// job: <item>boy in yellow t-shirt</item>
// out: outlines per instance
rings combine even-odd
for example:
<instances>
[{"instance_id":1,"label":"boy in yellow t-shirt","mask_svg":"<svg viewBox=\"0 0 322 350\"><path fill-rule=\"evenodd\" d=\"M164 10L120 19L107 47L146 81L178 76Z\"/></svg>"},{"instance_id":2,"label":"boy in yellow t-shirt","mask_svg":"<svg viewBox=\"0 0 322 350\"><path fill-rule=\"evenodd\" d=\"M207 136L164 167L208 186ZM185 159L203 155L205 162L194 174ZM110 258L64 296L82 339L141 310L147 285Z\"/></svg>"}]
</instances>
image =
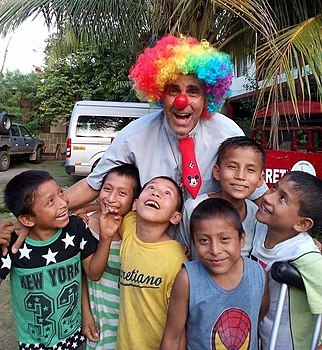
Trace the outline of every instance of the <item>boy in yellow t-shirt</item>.
<instances>
[{"instance_id":1,"label":"boy in yellow t-shirt","mask_svg":"<svg viewBox=\"0 0 322 350\"><path fill-rule=\"evenodd\" d=\"M151 180L144 186L141 194L134 204L135 211L130 212L123 220L120 232L123 237L121 249L120 297L119 324L117 339L117 349L126 350L138 349L143 350L153 350L159 348L165 324L170 294L174 280L183 262L187 260L180 244L169 237L167 231L170 224L178 224L181 218L182 196L181 190L171 178L161 176Z\"/></svg>"}]
</instances>

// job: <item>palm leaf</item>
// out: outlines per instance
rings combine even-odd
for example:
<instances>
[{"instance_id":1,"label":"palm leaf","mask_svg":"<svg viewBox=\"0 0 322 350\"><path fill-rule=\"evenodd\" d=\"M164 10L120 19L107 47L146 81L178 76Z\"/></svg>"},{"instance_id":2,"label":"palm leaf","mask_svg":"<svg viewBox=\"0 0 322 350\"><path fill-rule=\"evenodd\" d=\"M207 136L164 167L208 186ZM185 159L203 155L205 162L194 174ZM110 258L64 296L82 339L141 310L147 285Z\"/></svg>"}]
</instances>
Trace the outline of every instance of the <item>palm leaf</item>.
<instances>
[{"instance_id":1,"label":"palm leaf","mask_svg":"<svg viewBox=\"0 0 322 350\"><path fill-rule=\"evenodd\" d=\"M322 16L319 15L281 32L272 41L268 41L259 48L257 59L258 64L257 66L258 76L261 71L266 70L265 77L261 84L261 89L259 95L259 102L257 105L257 110L268 91L267 106L271 103L276 103L284 98L284 94L282 89L283 83L287 83L289 98L293 102L294 108L298 115L297 106L295 102L299 95L303 97L306 92L310 97L311 91L311 78L313 77L317 87L318 96L322 97L322 34L321 30L322 22ZM277 109L274 114L274 124L278 124L279 117Z\"/></svg>"}]
</instances>

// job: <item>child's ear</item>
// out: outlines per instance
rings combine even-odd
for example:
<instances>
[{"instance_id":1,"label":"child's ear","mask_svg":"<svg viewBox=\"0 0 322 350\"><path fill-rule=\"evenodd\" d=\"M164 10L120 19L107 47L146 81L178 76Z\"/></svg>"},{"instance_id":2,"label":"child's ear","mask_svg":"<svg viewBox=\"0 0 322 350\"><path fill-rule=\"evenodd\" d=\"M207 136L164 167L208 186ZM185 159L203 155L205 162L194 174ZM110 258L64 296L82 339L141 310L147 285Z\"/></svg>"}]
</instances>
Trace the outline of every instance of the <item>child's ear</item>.
<instances>
[{"instance_id":1,"label":"child's ear","mask_svg":"<svg viewBox=\"0 0 322 350\"><path fill-rule=\"evenodd\" d=\"M176 225L180 222L182 216L181 213L176 211L172 217L170 219L171 224Z\"/></svg>"},{"instance_id":2,"label":"child's ear","mask_svg":"<svg viewBox=\"0 0 322 350\"><path fill-rule=\"evenodd\" d=\"M212 172L213 177L218 181L220 181L220 169L218 165L216 165L218 164L214 165Z\"/></svg>"},{"instance_id":3,"label":"child's ear","mask_svg":"<svg viewBox=\"0 0 322 350\"><path fill-rule=\"evenodd\" d=\"M245 232L243 232L240 239L241 248L245 248L244 247L246 243L246 236Z\"/></svg>"},{"instance_id":4,"label":"child's ear","mask_svg":"<svg viewBox=\"0 0 322 350\"><path fill-rule=\"evenodd\" d=\"M261 186L262 186L263 182L264 184L265 176L265 172L264 170L262 171L261 172L259 180L257 187L257 188Z\"/></svg>"},{"instance_id":5,"label":"child's ear","mask_svg":"<svg viewBox=\"0 0 322 350\"><path fill-rule=\"evenodd\" d=\"M33 227L35 224L32 218L32 216L28 215L20 215L18 218L19 222L24 226L29 227Z\"/></svg>"},{"instance_id":6,"label":"child's ear","mask_svg":"<svg viewBox=\"0 0 322 350\"><path fill-rule=\"evenodd\" d=\"M137 199L135 199L132 206L132 210L136 210L137 204Z\"/></svg>"},{"instance_id":7,"label":"child's ear","mask_svg":"<svg viewBox=\"0 0 322 350\"><path fill-rule=\"evenodd\" d=\"M310 230L313 226L314 225L314 221L311 218L307 217L302 217L293 227L293 229L297 232L306 232Z\"/></svg>"}]
</instances>

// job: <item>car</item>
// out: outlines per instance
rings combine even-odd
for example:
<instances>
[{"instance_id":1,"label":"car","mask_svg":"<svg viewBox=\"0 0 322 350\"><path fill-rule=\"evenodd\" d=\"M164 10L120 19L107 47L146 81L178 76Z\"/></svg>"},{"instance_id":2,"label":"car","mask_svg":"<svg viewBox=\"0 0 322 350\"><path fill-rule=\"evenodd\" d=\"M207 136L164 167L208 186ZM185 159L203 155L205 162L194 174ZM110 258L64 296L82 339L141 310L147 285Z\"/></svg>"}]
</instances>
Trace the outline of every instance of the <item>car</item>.
<instances>
[{"instance_id":1,"label":"car","mask_svg":"<svg viewBox=\"0 0 322 350\"><path fill-rule=\"evenodd\" d=\"M19 123L12 121L12 116L4 112L0 114L0 171L5 171L9 169L11 158L22 157L28 156L30 161L37 163L41 162L43 153L45 148L45 142L41 139L32 135L25 126Z\"/></svg>"}]
</instances>

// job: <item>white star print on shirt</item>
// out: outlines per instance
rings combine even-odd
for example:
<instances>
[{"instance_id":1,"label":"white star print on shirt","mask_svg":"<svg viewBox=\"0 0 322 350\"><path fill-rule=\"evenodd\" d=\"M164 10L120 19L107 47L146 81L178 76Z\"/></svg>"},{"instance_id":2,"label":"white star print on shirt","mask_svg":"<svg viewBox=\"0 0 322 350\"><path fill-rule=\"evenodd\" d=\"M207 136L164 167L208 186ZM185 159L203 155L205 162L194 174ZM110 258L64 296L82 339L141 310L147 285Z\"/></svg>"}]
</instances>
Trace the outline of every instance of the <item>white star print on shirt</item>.
<instances>
[{"instance_id":1,"label":"white star print on shirt","mask_svg":"<svg viewBox=\"0 0 322 350\"><path fill-rule=\"evenodd\" d=\"M83 220L84 225L85 223L85 228L87 229L89 227L87 222Z\"/></svg>"},{"instance_id":2,"label":"white star print on shirt","mask_svg":"<svg viewBox=\"0 0 322 350\"><path fill-rule=\"evenodd\" d=\"M9 255L5 258L1 258L2 262L3 263L2 268L8 268L10 271L11 265L11 259Z\"/></svg>"},{"instance_id":3,"label":"white star print on shirt","mask_svg":"<svg viewBox=\"0 0 322 350\"><path fill-rule=\"evenodd\" d=\"M50 248L48 249L48 253L44 255L41 256L46 259L46 266L51 262L56 263L56 261L55 256L59 253L57 252L52 252Z\"/></svg>"},{"instance_id":4,"label":"white star print on shirt","mask_svg":"<svg viewBox=\"0 0 322 350\"><path fill-rule=\"evenodd\" d=\"M84 250L84 248L87 242L83 237L82 240L80 243L80 249L83 250Z\"/></svg>"},{"instance_id":5,"label":"white star print on shirt","mask_svg":"<svg viewBox=\"0 0 322 350\"><path fill-rule=\"evenodd\" d=\"M66 237L63 239L62 240L65 244L65 249L69 246L74 246L74 242L73 241L75 237L75 235L71 236L69 236L69 235L66 231Z\"/></svg>"},{"instance_id":6,"label":"white star print on shirt","mask_svg":"<svg viewBox=\"0 0 322 350\"><path fill-rule=\"evenodd\" d=\"M19 259L21 259L25 257L26 258L30 260L30 255L29 255L32 250L32 249L27 248L26 242L23 247L24 248L20 248L19 250L20 254L21 254Z\"/></svg>"}]
</instances>

